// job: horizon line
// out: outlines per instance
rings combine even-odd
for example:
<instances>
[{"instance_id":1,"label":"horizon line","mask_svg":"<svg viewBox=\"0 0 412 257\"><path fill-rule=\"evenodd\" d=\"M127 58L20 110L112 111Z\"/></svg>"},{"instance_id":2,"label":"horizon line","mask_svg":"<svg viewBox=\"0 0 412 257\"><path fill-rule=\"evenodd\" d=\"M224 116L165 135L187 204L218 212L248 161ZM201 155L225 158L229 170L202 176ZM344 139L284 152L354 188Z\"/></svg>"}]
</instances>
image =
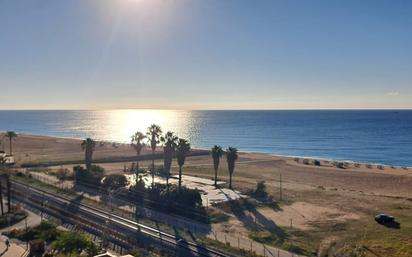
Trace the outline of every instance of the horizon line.
<instances>
[{"instance_id":1,"label":"horizon line","mask_svg":"<svg viewBox=\"0 0 412 257\"><path fill-rule=\"evenodd\" d=\"M207 109L201 108L197 109L197 108L192 109L166 108L97 108L65 109L66 108L58 109L44 109L40 108L38 109L0 109L1 112L6 111L103 111L126 110L147 110L170 111L323 111L351 111L349 110L358 111L366 110L375 111L381 111L385 110L392 111L390 110L399 111L411 111L412 108L260 108L253 108L245 109L241 108L237 109L212 109L214 108Z\"/></svg>"}]
</instances>

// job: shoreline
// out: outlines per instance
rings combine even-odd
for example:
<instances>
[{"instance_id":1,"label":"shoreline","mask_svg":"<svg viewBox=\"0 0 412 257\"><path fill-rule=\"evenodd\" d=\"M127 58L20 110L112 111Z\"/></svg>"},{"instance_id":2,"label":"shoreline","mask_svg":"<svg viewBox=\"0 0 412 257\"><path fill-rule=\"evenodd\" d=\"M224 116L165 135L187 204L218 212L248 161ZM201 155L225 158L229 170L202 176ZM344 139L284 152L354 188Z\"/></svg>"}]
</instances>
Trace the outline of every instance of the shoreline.
<instances>
[{"instance_id":1,"label":"shoreline","mask_svg":"<svg viewBox=\"0 0 412 257\"><path fill-rule=\"evenodd\" d=\"M318 160L319 161L328 162L332 163L335 162L351 164L370 165L381 166L391 168L393 167L401 169L412 169L412 166L406 165L399 165L384 163L375 162L359 161L340 159L336 159L324 157L309 156L297 155L287 155L270 153L266 152L244 151L240 149L239 154L245 154L266 155L271 157L293 159L298 158L302 160L306 159L312 161ZM80 141L84 139L82 138L69 137L48 135L25 133L27 132L16 132L17 134L29 137L33 137L53 139L74 140L78 140ZM129 143L97 139L94 141L99 142L112 143L121 145L125 146L129 146L131 144ZM208 151L211 149L206 149L201 147L192 148L193 151ZM5 131L0 131L0 135L4 135ZM5 152L7 152L5 145Z\"/></svg>"}]
</instances>

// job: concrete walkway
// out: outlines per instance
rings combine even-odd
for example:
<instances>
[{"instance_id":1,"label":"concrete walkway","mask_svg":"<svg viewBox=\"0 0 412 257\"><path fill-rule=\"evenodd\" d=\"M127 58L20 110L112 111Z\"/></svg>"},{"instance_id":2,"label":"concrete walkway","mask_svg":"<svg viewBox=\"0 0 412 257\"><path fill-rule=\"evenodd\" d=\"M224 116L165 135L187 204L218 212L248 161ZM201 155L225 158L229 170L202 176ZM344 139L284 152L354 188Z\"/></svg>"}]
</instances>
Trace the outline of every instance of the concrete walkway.
<instances>
[{"instance_id":1,"label":"concrete walkway","mask_svg":"<svg viewBox=\"0 0 412 257\"><path fill-rule=\"evenodd\" d=\"M0 228L0 232L10 231L14 229L25 229L26 227L26 221L27 221L27 227L34 227L40 224L41 222L41 217L38 215L30 211L26 210L28 214L27 218L26 219L28 220L25 220L24 219L17 223L9 227L8 227L1 229Z\"/></svg>"},{"instance_id":2,"label":"concrete walkway","mask_svg":"<svg viewBox=\"0 0 412 257\"><path fill-rule=\"evenodd\" d=\"M7 248L5 241L7 240L7 237L3 236L1 236L0 239L0 256L3 257L19 257L24 255L26 251L26 249L10 240L10 246Z\"/></svg>"}]
</instances>

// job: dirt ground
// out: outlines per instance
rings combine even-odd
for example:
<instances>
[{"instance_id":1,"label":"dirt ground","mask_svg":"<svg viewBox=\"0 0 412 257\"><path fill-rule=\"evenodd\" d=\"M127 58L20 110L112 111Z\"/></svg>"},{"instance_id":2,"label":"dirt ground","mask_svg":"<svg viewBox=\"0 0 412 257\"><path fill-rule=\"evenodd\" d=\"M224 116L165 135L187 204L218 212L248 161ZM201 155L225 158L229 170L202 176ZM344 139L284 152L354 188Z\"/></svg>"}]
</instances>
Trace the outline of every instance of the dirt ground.
<instances>
[{"instance_id":1,"label":"dirt ground","mask_svg":"<svg viewBox=\"0 0 412 257\"><path fill-rule=\"evenodd\" d=\"M314 225L321 223L344 223L350 220L355 220L361 218L358 214L351 212L345 212L338 209L325 207L304 202L296 202L290 205L284 206L278 211L267 207L259 209L261 215L265 216L269 220L275 223L279 226L285 227L290 226L303 230L309 230L314 228Z\"/></svg>"}]
</instances>

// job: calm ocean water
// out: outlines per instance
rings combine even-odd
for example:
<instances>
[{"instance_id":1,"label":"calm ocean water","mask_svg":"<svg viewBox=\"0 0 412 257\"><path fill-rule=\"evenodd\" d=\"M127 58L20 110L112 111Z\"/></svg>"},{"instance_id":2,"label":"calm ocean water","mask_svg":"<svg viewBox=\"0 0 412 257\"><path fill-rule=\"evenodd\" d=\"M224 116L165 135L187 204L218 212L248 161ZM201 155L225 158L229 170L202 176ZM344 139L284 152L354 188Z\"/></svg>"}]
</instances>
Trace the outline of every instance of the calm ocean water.
<instances>
[{"instance_id":1,"label":"calm ocean water","mask_svg":"<svg viewBox=\"0 0 412 257\"><path fill-rule=\"evenodd\" d=\"M237 147L239 150L291 156L303 156L408 166L412 166L412 111L377 110L373 111L342 111L194 111L148 110L109 110L107 111L0 111L0 131L12 130L23 133L79 138L90 137L101 140L124 142L129 142L130 136L135 130L146 131L146 127L153 123L161 125L164 131L169 130L175 131L179 136L187 138L192 142L193 147L202 148L209 148L216 143L225 147L229 145Z\"/></svg>"}]
</instances>

